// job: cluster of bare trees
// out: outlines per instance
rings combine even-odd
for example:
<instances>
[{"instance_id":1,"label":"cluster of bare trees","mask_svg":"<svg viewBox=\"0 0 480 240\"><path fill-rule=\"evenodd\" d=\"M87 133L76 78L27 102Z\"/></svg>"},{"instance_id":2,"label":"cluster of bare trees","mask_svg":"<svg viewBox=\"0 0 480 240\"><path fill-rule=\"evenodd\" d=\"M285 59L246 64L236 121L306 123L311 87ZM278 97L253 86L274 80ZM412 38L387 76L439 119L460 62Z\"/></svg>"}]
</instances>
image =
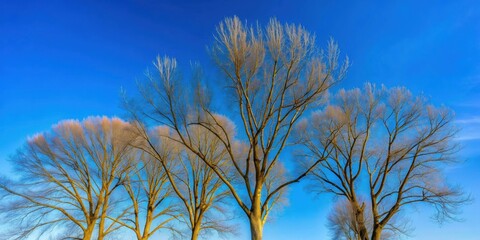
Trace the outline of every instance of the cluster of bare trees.
<instances>
[{"instance_id":1,"label":"cluster of bare trees","mask_svg":"<svg viewBox=\"0 0 480 240\"><path fill-rule=\"evenodd\" d=\"M434 206L439 220L453 217L458 206L465 201L460 191L446 183L441 175L442 166L453 161L455 130L452 125L452 115L449 110L428 105L424 98L414 96L404 88L377 88L369 83L361 90L341 91L329 101L328 92L344 75L348 67L348 58L340 65L338 46L331 40L325 51L317 49L314 36L298 25L283 25L272 19L266 27L250 27L235 17L228 18L218 26L214 45L209 49L224 77L224 102L230 111L217 107L209 87L202 82L198 73L194 72L195 85L191 87L182 79L175 59L166 57L156 59L154 73L147 73L147 80L139 86L139 96L124 101L130 122L105 118L90 118L82 122L62 121L50 131L31 138L13 159L21 178L16 181L3 180L0 185L3 194L2 216L19 225L12 237L39 236L56 232L61 239L103 239L119 230L131 230L138 239L148 239L159 230L168 229L178 236L196 239L204 233L236 233L229 223L232 204L237 206L249 222L252 240L262 240L264 227L274 209L286 199L286 188L306 177L315 191L333 193L339 201L329 219L334 239L390 239L405 231L397 214L409 205L420 203ZM292 159L286 153L302 153Z\"/></svg>"},{"instance_id":2,"label":"cluster of bare trees","mask_svg":"<svg viewBox=\"0 0 480 240\"><path fill-rule=\"evenodd\" d=\"M53 127L51 131L32 137L13 159L21 178L16 181L1 181L0 187L3 191L2 214L9 224L16 224L15 228L9 227L5 236L21 239L28 237L45 238L54 233L60 239L103 239L120 229L132 230L137 239L145 240L161 229L169 229L183 237L188 236L195 240L203 230L216 230L223 232L229 230L228 225L218 222L223 213L210 213L221 208L221 202L226 196L224 189L210 169L183 148L167 138L163 139L161 127L149 132L140 132L140 124L125 122L117 118L95 117L80 122L71 120L61 122ZM212 156L213 161L219 162L223 155ZM205 148L216 146L206 144ZM187 234L183 228L191 230ZM175 223L185 221L184 225ZM217 217L209 218L209 214Z\"/></svg>"}]
</instances>

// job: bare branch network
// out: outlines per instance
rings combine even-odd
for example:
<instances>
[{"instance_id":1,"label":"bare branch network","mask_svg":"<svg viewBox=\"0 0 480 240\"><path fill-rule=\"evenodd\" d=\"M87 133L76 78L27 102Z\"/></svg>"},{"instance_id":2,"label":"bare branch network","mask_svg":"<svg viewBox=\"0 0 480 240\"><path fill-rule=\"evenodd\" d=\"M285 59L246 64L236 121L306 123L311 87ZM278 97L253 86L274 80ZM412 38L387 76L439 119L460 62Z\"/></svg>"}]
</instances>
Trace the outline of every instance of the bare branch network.
<instances>
[{"instance_id":1,"label":"bare branch network","mask_svg":"<svg viewBox=\"0 0 480 240\"><path fill-rule=\"evenodd\" d=\"M425 98L413 96L406 88L387 88L366 84L363 89L341 90L330 99L328 93L345 75L349 65L348 58L340 62L340 50L332 39L325 50L318 49L313 35L299 25L283 24L272 18L266 27L249 25L234 17L225 19L216 29L215 40L209 51L223 77L222 84L225 98L219 99L202 76L199 66L194 66L191 82L183 80L174 58L158 57L154 63L155 71L146 73L146 80L139 84L137 97L130 98L124 95L123 104L129 118L128 122L116 118L94 117L81 121L72 120L62 121L46 132L30 138L12 159L19 178L15 180L1 179L0 184L1 216L5 225L16 227L4 233L7 239L43 238L62 239L95 239L122 238L127 232L139 240L153 239L161 231L182 239L210 238L215 235L226 238L239 233L233 224L239 217L234 217L236 209L248 220L251 240L262 240L264 227L275 211L288 200L287 189L293 184L305 179L313 191L333 194L338 201L329 217L332 239L392 239L409 232L400 212L409 206L421 204L434 206L437 221L455 217L459 206L468 200L459 189L448 184L442 174L442 168L447 164L454 164L457 147L453 141L456 131L452 123L453 115L450 110L429 105Z\"/></svg>"}]
</instances>

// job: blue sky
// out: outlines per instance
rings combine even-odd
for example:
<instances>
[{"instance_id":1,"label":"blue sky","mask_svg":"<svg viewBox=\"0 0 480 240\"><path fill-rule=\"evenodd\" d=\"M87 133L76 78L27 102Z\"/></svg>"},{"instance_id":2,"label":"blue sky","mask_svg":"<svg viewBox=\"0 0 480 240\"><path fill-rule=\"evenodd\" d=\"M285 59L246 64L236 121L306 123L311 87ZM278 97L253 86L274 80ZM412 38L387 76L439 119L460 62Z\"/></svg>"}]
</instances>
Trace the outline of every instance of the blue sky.
<instances>
[{"instance_id":1,"label":"blue sky","mask_svg":"<svg viewBox=\"0 0 480 240\"><path fill-rule=\"evenodd\" d=\"M442 104L456 110L458 127L462 128L459 136L463 149L459 156L464 162L461 166L447 170L450 180L461 185L477 200L464 208L463 221L436 225L429 220L430 211L420 208L406 212L416 229L410 239L454 239L471 240L478 239L480 220L480 192L477 187L480 182L480 126L480 2L472 0L445 1L285 1L216 1L133 1L129 2L71 1L12 1L0 0L0 163L4 173L9 174L7 159L27 138L37 132L47 130L60 119L83 118L92 115L122 116L119 94L121 86L130 92L135 92L135 81L143 78L143 74L158 54L175 57L186 66L190 60L199 61L208 66L211 62L205 48L212 43L215 25L225 17L236 15L251 23L258 21L263 24L271 17L277 17L281 22L299 23L317 34L318 43L323 44L332 36L338 42L343 53L348 54L352 63L348 76L341 85L346 88L359 87L366 81L392 86L403 85L417 93L423 93L436 104ZM265 228L265 239L326 239L328 232L325 226L326 215L330 209L331 197L326 195L315 197L306 193L300 184L290 190L290 204ZM236 239L247 239L249 234L245 233Z\"/></svg>"}]
</instances>

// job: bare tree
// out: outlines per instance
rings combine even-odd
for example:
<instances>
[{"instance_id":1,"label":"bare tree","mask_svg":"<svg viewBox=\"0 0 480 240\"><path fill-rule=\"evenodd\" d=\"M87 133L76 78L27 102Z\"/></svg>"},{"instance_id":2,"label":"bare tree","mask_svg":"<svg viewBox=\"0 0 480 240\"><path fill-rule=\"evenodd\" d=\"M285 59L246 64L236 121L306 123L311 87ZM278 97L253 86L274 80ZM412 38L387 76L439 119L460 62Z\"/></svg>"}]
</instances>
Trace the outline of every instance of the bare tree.
<instances>
[{"instance_id":1,"label":"bare tree","mask_svg":"<svg viewBox=\"0 0 480 240\"><path fill-rule=\"evenodd\" d=\"M33 234L39 238L45 234L50 233L46 230L57 228L67 228L66 237L72 239L91 239L96 232L98 239L102 239L108 234L119 228L114 221L109 220L115 213L113 209L115 201L114 192L123 182L131 166L131 157L128 146L129 134L125 129L131 125L116 118L96 117L87 119L81 122L74 120L63 121L53 127L51 131L36 135L28 140L24 148L18 151L13 160L16 171L20 177L19 181L3 181L0 185L0 189L5 193L2 214L11 227L15 222L19 228L11 230L17 232L13 235L18 238L23 238ZM116 217L122 217L120 212Z\"/></svg>"},{"instance_id":2,"label":"bare tree","mask_svg":"<svg viewBox=\"0 0 480 240\"><path fill-rule=\"evenodd\" d=\"M123 186L125 191L129 198L131 204L126 205L127 214L123 217L119 219L112 219L121 225L133 231L138 240L147 240L159 230L163 229L176 230L168 224L178 218L178 212L172 199L172 189L169 185L167 175L159 162L143 151L138 151L137 156L138 161L135 162L134 166L125 179ZM133 144L137 141L132 141Z\"/></svg>"},{"instance_id":3,"label":"bare tree","mask_svg":"<svg viewBox=\"0 0 480 240\"><path fill-rule=\"evenodd\" d=\"M324 111L313 114L311 118L305 121L301 129L304 142L313 158L319 158L326 147L333 146L333 150L328 159L312 172L312 177L319 187L317 190L329 192L346 199L354 210L355 232L362 239L382 239L382 234L388 229L392 232L400 233L403 229L390 224L396 215L409 204L425 204L433 206L437 211L436 219L452 218L458 208L466 199L458 189L447 184L440 171L446 164L455 162L453 156L457 148L453 141L456 131L452 124L453 115L448 109L435 107L427 104L423 97L415 97L405 88L378 89L368 83L363 90L340 91L335 101ZM368 204L373 226L368 227L365 211ZM363 175L369 182L363 186L361 180ZM360 199L359 195L366 196L366 202Z\"/></svg>"},{"instance_id":4,"label":"bare tree","mask_svg":"<svg viewBox=\"0 0 480 240\"><path fill-rule=\"evenodd\" d=\"M161 126L155 127L152 131L148 131L140 122L137 126L137 135L141 140L136 142L136 147L143 150L151 157L156 160L156 166L161 168L164 173L173 193L179 200L183 214L179 215L180 220L187 225L191 239L196 240L199 236L214 232L221 234L234 233L233 229L228 224L225 217L229 211L223 207L228 193L220 179L216 175L206 164L182 145L178 143L179 139L175 133L170 133L169 127ZM190 139L197 149L205 153L205 158L210 164L214 164L225 171L228 171L228 166L224 163L226 153L216 138L212 137L212 134L196 126L192 126Z\"/></svg>"},{"instance_id":5,"label":"bare tree","mask_svg":"<svg viewBox=\"0 0 480 240\"><path fill-rule=\"evenodd\" d=\"M231 132L227 131L222 120L226 116L216 113L211 106L211 98L206 88L198 87L190 92L186 90L179 76L175 59L167 58L158 58L155 64L159 79L150 75L149 80L144 87L140 89L143 104L139 106L141 117L165 125L177 134L179 142L211 168L228 189L235 200L249 219L252 239L262 239L264 225L275 204L282 199L282 195L287 186L299 181L325 157L321 156L303 171L294 176L289 177L279 161L282 152L288 144L292 128L304 112L321 101L328 89L342 77L348 65L348 61L342 66L338 65L339 50L334 42L330 40L327 52L319 51L315 45L315 37L301 26L280 24L277 20L271 20L265 29L259 26L255 28L246 26L236 17L228 18L218 26L215 43L210 50L218 66L226 77L225 85L228 89L229 96L225 101L230 101L232 110L228 112L237 123L238 135L234 136ZM207 154L192 140L191 125L203 128L217 139L237 177L235 180L210 160ZM236 136L242 139L242 144L234 144ZM245 146L243 154L239 154L239 145Z\"/></svg>"}]
</instances>

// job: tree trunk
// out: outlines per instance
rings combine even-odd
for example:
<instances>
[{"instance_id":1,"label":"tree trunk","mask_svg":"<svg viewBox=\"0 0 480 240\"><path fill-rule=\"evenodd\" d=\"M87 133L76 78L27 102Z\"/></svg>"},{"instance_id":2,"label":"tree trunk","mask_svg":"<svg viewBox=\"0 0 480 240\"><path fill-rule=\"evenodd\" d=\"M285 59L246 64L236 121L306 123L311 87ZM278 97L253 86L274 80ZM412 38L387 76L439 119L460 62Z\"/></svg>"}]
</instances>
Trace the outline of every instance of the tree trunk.
<instances>
[{"instance_id":1,"label":"tree trunk","mask_svg":"<svg viewBox=\"0 0 480 240\"><path fill-rule=\"evenodd\" d=\"M263 179L259 176L257 176L257 181L253 196L252 203L250 211L250 214L248 215L249 219L251 235L251 239L254 240L262 240L263 236L263 229L262 206L261 199Z\"/></svg>"},{"instance_id":2,"label":"tree trunk","mask_svg":"<svg viewBox=\"0 0 480 240\"><path fill-rule=\"evenodd\" d=\"M93 223L91 224L90 224L84 232L84 236L83 236L82 240L90 240L93 234L94 228L95 228L95 224Z\"/></svg>"},{"instance_id":3,"label":"tree trunk","mask_svg":"<svg viewBox=\"0 0 480 240\"><path fill-rule=\"evenodd\" d=\"M380 240L381 238L381 236L383 228L379 226L374 226L374 227L371 240Z\"/></svg>"},{"instance_id":4,"label":"tree trunk","mask_svg":"<svg viewBox=\"0 0 480 240\"><path fill-rule=\"evenodd\" d=\"M260 218L252 216L251 216L249 220L250 221L251 239L254 240L262 240L263 234L263 224L261 218L260 216Z\"/></svg>"},{"instance_id":5,"label":"tree trunk","mask_svg":"<svg viewBox=\"0 0 480 240\"><path fill-rule=\"evenodd\" d=\"M103 240L105 236L104 228L105 222L105 218L103 217L101 217L99 222L98 235L98 240Z\"/></svg>"},{"instance_id":6,"label":"tree trunk","mask_svg":"<svg viewBox=\"0 0 480 240\"><path fill-rule=\"evenodd\" d=\"M107 216L107 211L109 207L109 201L110 193L108 189L111 184L111 181L110 181L103 187L104 189L104 193L102 194L105 194L101 200L103 201L102 203L99 199L99 205L100 203L103 205L102 208L101 217L100 215L98 230L98 240L102 240L104 239L106 234L105 229L105 223Z\"/></svg>"},{"instance_id":7,"label":"tree trunk","mask_svg":"<svg viewBox=\"0 0 480 240\"><path fill-rule=\"evenodd\" d=\"M359 239L364 240L369 240L369 236L368 231L365 224L365 219L364 212L365 204L362 204L362 206L359 206L358 202L354 201L352 204L355 217L355 222L357 226L356 227L359 235Z\"/></svg>"},{"instance_id":8,"label":"tree trunk","mask_svg":"<svg viewBox=\"0 0 480 240\"><path fill-rule=\"evenodd\" d=\"M205 212L206 209L202 209L200 210L199 211L198 216L193 224L192 231L192 233L191 240L197 240L200 232L202 229L202 223Z\"/></svg>"},{"instance_id":9,"label":"tree trunk","mask_svg":"<svg viewBox=\"0 0 480 240\"><path fill-rule=\"evenodd\" d=\"M250 227L251 233L251 239L254 240L262 240L263 234L263 225L261 208L260 195L261 197L260 192L257 192L252 202L252 206L251 213L249 216Z\"/></svg>"},{"instance_id":10,"label":"tree trunk","mask_svg":"<svg viewBox=\"0 0 480 240\"><path fill-rule=\"evenodd\" d=\"M150 202L147 210L146 219L143 232L142 240L148 240L150 232L151 224L153 220L153 206L150 205Z\"/></svg>"},{"instance_id":11,"label":"tree trunk","mask_svg":"<svg viewBox=\"0 0 480 240\"><path fill-rule=\"evenodd\" d=\"M98 232L98 240L102 240L104 239L106 234L105 233L105 221L107 217L108 201L108 197L106 197L104 201L105 201L103 205L102 212L99 223Z\"/></svg>"},{"instance_id":12,"label":"tree trunk","mask_svg":"<svg viewBox=\"0 0 480 240\"><path fill-rule=\"evenodd\" d=\"M201 228L200 224L202 223L200 223L196 224L194 227L193 225L192 231L191 240L197 240L198 238L199 233L200 233Z\"/></svg>"}]
</instances>

